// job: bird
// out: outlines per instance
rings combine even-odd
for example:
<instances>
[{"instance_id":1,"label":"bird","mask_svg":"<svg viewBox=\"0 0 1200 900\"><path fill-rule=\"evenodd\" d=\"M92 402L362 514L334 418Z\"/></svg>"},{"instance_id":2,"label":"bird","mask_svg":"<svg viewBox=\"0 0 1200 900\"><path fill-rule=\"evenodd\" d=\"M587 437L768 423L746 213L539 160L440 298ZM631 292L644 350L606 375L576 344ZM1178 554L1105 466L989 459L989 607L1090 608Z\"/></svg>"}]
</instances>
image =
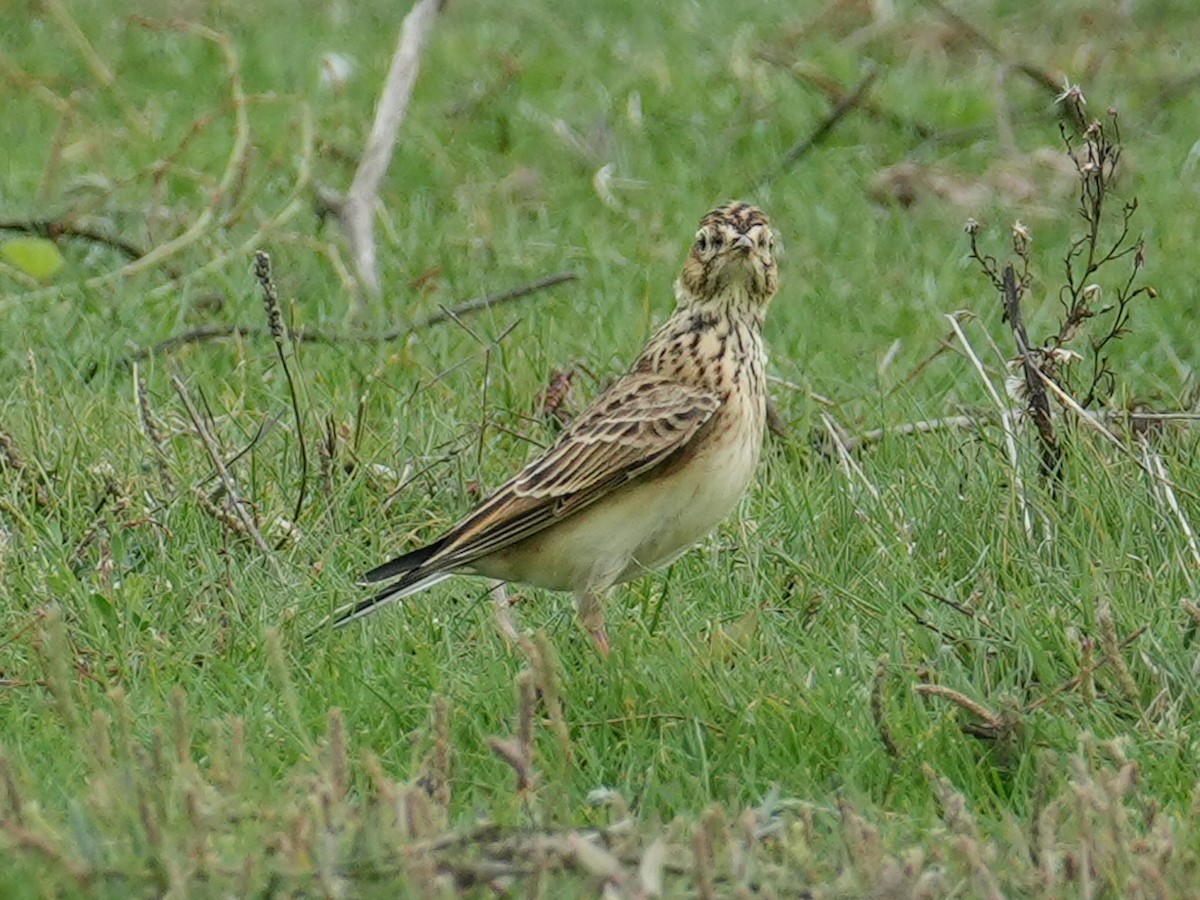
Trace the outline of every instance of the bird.
<instances>
[{"instance_id":1,"label":"bird","mask_svg":"<svg viewBox=\"0 0 1200 900\"><path fill-rule=\"evenodd\" d=\"M649 339L631 366L569 423L552 444L441 536L368 571L361 579L363 585L387 583L386 587L333 613L329 618L337 628L454 575L482 575L498 581L572 593L578 618L604 657L611 652L603 605L611 588L669 564L706 536L733 511L750 484L761 454L766 416L765 352L762 331L765 315L779 284L774 232L764 212L746 202L730 202L704 215L675 285L676 309Z\"/></svg>"}]
</instances>

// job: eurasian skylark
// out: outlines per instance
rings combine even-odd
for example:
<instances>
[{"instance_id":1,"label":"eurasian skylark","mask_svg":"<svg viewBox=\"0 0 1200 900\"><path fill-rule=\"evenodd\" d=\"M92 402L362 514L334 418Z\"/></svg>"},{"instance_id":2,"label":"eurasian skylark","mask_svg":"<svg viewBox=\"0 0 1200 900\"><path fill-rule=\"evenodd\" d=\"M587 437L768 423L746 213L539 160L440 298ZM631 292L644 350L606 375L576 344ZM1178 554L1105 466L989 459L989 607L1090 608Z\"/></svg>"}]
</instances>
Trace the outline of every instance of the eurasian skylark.
<instances>
[{"instance_id":1,"label":"eurasian skylark","mask_svg":"<svg viewBox=\"0 0 1200 900\"><path fill-rule=\"evenodd\" d=\"M778 286L772 234L767 218L755 207L737 201L706 214L676 284L677 310L651 338L631 368L572 421L556 442L440 538L367 572L363 582L393 582L377 594L336 612L335 625L344 624L456 574L469 574L573 593L579 618L605 655L609 648L602 603L610 588L671 562L711 531L736 505L750 482L760 456L765 421L765 353L760 333L767 307Z\"/></svg>"}]
</instances>

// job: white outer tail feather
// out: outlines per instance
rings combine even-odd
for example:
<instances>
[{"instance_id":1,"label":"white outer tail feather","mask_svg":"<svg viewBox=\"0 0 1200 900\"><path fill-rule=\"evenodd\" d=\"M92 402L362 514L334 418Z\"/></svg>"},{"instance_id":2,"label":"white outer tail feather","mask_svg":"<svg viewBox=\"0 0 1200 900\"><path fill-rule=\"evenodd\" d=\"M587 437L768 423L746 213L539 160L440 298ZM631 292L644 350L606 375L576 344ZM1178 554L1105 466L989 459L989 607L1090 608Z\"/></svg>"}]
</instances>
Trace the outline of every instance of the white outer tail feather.
<instances>
[{"instance_id":1,"label":"white outer tail feather","mask_svg":"<svg viewBox=\"0 0 1200 900\"><path fill-rule=\"evenodd\" d=\"M341 628L376 611L383 606L421 591L451 577L455 573L449 572L437 572L409 585L378 601L365 606L346 618L336 621L334 627ZM337 613L333 616L336 620Z\"/></svg>"}]
</instances>

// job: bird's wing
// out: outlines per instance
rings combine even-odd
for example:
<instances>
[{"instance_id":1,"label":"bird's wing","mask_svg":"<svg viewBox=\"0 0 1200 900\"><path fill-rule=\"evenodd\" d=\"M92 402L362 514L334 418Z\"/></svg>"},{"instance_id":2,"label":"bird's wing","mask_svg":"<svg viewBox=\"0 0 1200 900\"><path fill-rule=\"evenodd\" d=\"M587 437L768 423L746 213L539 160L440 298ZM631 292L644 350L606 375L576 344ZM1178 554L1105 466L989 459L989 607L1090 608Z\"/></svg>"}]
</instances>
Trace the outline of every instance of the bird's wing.
<instances>
[{"instance_id":1,"label":"bird's wing","mask_svg":"<svg viewBox=\"0 0 1200 900\"><path fill-rule=\"evenodd\" d=\"M583 494L617 473L632 479L684 446L719 407L719 400L714 394L658 376L633 373L622 378L577 417L548 452L530 464L510 482L515 494L522 497L557 498Z\"/></svg>"},{"instance_id":2,"label":"bird's wing","mask_svg":"<svg viewBox=\"0 0 1200 900\"><path fill-rule=\"evenodd\" d=\"M687 446L721 405L716 394L654 375L629 372L606 391L575 419L546 453L528 465L446 535L438 548L420 567L426 571L460 567L529 536L578 511L648 471Z\"/></svg>"}]
</instances>

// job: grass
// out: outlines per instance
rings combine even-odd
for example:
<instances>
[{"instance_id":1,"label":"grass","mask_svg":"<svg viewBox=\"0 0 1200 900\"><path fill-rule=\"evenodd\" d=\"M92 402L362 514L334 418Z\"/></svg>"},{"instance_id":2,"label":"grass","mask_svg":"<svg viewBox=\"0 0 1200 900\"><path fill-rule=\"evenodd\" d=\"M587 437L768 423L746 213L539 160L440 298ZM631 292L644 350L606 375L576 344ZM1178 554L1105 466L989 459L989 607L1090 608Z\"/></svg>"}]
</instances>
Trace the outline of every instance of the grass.
<instances>
[{"instance_id":1,"label":"grass","mask_svg":"<svg viewBox=\"0 0 1200 900\"><path fill-rule=\"evenodd\" d=\"M667 895L888 896L1186 896L1198 868L1196 563L1180 522L1196 516L1197 432L1185 422L1153 433L1181 511L1137 463L1138 440L1116 450L1091 431L1061 423L1067 458L1058 497L1038 481L1033 429L1020 433L1020 471L1041 527L1028 536L999 425L890 437L855 454L861 477L831 459L820 416L827 411L851 434L992 406L961 352L936 353L953 310L973 310L965 332L999 381L986 334L1011 353L1000 299L967 257L966 217L990 225L980 240L999 254L1015 218L1032 228L1034 277L1024 311L1035 340L1055 332L1063 252L1080 229L1071 179L1030 154L1062 146L1049 94L1001 65L923 5L873 20L865 4L695 3L666 14L651 4L450 4L436 28L383 195L381 260L388 298L358 318L338 269L339 235L312 212L312 180L345 186L399 23L386 3L298 12L290 3L164 7L161 18L201 21L215 33L128 24L110 3L82 1L6 21L1 219L24 220L75 212L145 248L162 245L214 210L193 244L134 278L90 281L126 262L113 249L63 239L64 266L47 285L0 268L0 433L0 839L4 895L513 893L558 896L653 888L659 872ZM670 569L615 592L608 605L616 652L599 660L562 598L527 592L516 611L543 643L511 649L496 632L482 584L458 579L342 632L303 639L324 613L356 596L355 575L452 520L556 432L534 401L554 370L582 363L600 382L618 371L671 304L670 284L699 215L733 195L763 204L786 244L782 290L767 322L773 374L803 389L775 393L790 436L773 440L742 512ZM1009 52L1082 81L1093 115L1118 106L1126 149L1114 202L1136 197L1155 299L1137 302L1130 332L1110 349L1119 384L1111 405L1189 409L1196 349L1190 328L1194 118L1186 90L1200 25L1186 3L1130 4L1124 14L1076 0L1049 11L1000 2L972 6L971 20ZM170 480L164 485L138 404L127 354L199 324L265 325L248 250L268 249L293 326L378 330L566 270L578 280L390 344L342 343L291 348L311 468L307 504L287 535L299 485L298 447L283 369L267 339L194 344L139 364ZM882 66L872 97L884 110L943 132L978 127L971 139L932 143L859 109L796 167L756 187L829 110L826 98L764 53L855 83L865 56ZM275 550L266 558L197 500L217 486L171 375L210 416L237 483ZM917 163L921 198L911 208L877 202L903 159ZM353 54L359 71L340 94L318 86L319 56L328 50ZM245 157L238 156L230 71L235 62L246 94ZM81 29L112 82L70 40L66 18ZM575 409L598 385L580 369L569 404ZM1000 97L1011 114L1013 145L996 134ZM608 164L618 179L607 203L593 179ZM532 764L532 783L513 787L519 766Z\"/></svg>"}]
</instances>

